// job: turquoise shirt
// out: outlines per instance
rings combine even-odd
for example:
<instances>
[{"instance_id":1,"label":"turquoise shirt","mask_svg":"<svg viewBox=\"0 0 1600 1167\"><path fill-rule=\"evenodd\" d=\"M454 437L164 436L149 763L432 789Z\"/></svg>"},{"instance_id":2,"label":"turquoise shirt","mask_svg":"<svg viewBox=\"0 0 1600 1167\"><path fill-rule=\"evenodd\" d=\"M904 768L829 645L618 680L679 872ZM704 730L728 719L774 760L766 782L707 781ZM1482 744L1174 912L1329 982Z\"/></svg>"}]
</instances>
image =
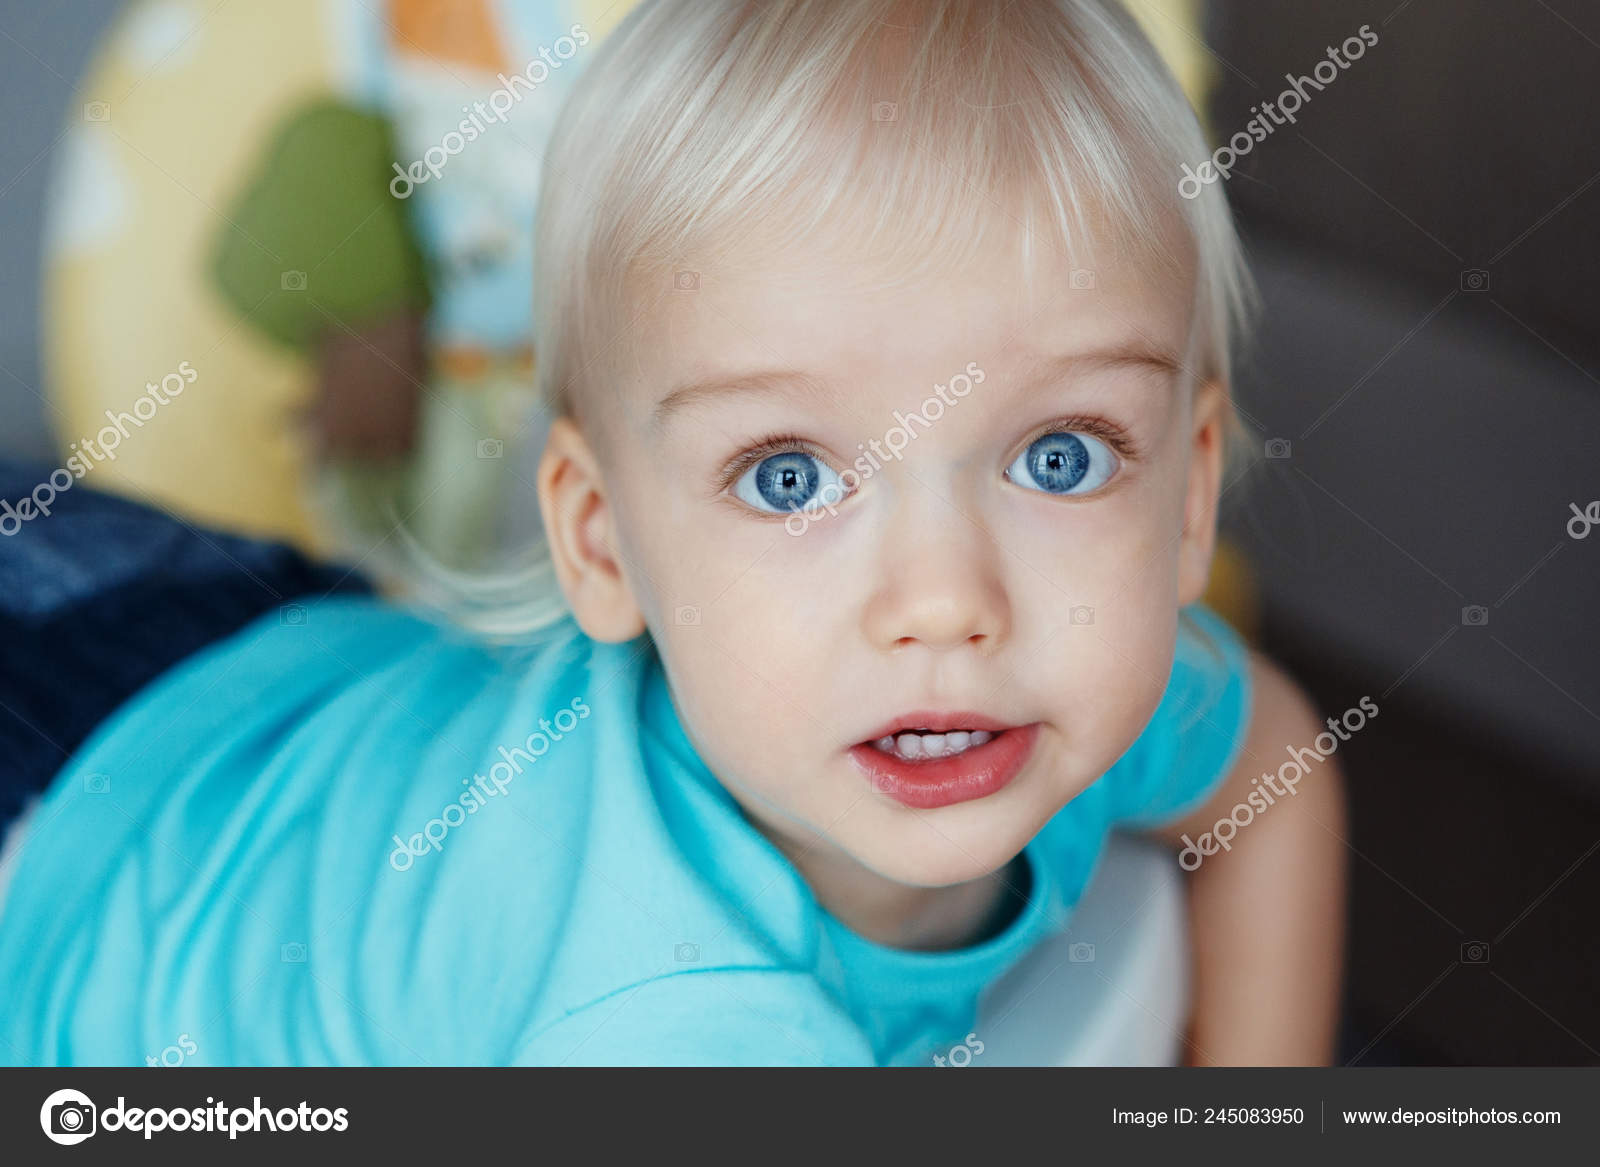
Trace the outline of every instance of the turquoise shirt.
<instances>
[{"instance_id":1,"label":"turquoise shirt","mask_svg":"<svg viewBox=\"0 0 1600 1167\"><path fill-rule=\"evenodd\" d=\"M62 771L34 814L0 920L0 1060L18 1064L144 1064L184 1038L188 1064L929 1064L929 1052L970 1032L979 993L1064 920L1087 883L1112 826L1167 821L1201 802L1226 772L1244 736L1249 706L1246 650L1228 626L1200 607L1187 610L1166 695L1148 727L1111 770L1058 813L1024 851L1032 875L1029 902L1001 933L974 948L931 954L889 949L852 933L821 908L794 867L748 822L690 747L649 640L598 645L567 622L519 654L490 650L456 631L371 600L329 600L260 620L160 677L104 724Z\"/></svg>"}]
</instances>

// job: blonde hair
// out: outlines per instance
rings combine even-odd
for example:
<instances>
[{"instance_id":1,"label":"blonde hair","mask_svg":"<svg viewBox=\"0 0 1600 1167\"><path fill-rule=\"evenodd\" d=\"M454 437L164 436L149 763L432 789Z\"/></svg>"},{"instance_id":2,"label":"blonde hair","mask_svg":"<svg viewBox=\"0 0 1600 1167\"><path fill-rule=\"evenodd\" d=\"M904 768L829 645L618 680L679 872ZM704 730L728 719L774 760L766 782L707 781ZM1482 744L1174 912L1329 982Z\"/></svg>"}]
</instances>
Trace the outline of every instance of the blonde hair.
<instances>
[{"instance_id":1,"label":"blonde hair","mask_svg":"<svg viewBox=\"0 0 1600 1167\"><path fill-rule=\"evenodd\" d=\"M730 254L738 243L815 246L825 236L909 279L999 245L1018 247L1030 279L1042 248L1057 249L1078 266L1091 240L1155 271L1193 280L1194 306L1188 357L1190 379L1228 381L1230 343L1248 307L1249 280L1221 186L1207 185L1193 201L1179 195L1180 166L1210 152L1192 108L1157 53L1118 0L646 0L598 47L562 111L548 151L536 219L534 304L539 398L553 414L580 412L587 389L625 349L628 314L643 290L670 288L674 273ZM553 623L565 611L541 547L525 568L490 579L451 578L455 617L491 635L515 636Z\"/></svg>"}]
</instances>

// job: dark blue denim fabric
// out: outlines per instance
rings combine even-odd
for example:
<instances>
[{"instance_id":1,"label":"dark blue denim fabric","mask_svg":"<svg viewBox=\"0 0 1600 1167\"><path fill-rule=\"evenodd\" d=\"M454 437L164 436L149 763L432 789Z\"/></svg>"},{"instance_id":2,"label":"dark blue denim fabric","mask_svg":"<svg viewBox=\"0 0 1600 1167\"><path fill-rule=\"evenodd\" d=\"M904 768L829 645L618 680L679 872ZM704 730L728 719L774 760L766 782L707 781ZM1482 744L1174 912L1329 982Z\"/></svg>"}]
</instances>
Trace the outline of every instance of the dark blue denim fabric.
<instances>
[{"instance_id":1,"label":"dark blue denim fabric","mask_svg":"<svg viewBox=\"0 0 1600 1167\"><path fill-rule=\"evenodd\" d=\"M37 494L51 512L20 519L17 504L48 480L49 468L0 462L0 829L13 819L31 794L41 791L93 729L140 688L189 655L297 598L370 591L369 583L347 569L313 563L285 545L209 531L152 508L99 492L80 482L50 498L49 487Z\"/></svg>"}]
</instances>

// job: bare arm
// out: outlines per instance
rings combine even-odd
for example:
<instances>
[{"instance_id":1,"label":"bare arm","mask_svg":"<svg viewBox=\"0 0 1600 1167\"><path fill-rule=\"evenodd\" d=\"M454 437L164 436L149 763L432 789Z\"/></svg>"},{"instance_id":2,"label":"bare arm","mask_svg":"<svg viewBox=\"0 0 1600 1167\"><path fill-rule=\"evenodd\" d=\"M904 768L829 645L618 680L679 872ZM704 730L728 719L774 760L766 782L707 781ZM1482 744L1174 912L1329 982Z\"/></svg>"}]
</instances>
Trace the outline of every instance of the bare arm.
<instances>
[{"instance_id":1,"label":"bare arm","mask_svg":"<svg viewBox=\"0 0 1600 1167\"><path fill-rule=\"evenodd\" d=\"M1300 688L1269 660L1252 655L1254 702L1246 743L1223 786L1204 808L1159 832L1158 837L1181 849L1211 833L1189 878L1195 973L1189 1059L1196 1065L1326 1064L1334 1057L1343 957L1345 886L1345 806L1337 753L1312 763L1292 788L1277 777L1292 748L1308 748L1327 729ZM1244 825L1216 827L1231 816ZM1231 832L1225 850L1216 839Z\"/></svg>"}]
</instances>

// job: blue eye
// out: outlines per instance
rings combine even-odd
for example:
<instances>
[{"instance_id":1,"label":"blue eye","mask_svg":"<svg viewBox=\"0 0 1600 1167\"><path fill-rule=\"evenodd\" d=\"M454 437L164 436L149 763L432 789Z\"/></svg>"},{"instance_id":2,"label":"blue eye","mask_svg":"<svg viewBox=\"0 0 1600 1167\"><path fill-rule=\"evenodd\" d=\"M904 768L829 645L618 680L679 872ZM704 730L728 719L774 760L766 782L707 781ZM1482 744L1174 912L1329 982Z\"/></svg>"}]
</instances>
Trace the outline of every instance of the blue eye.
<instances>
[{"instance_id":1,"label":"blue eye","mask_svg":"<svg viewBox=\"0 0 1600 1167\"><path fill-rule=\"evenodd\" d=\"M735 497L756 509L772 513L785 513L840 501L845 494L837 474L814 456L797 451L785 451L765 458L743 473L732 488Z\"/></svg>"},{"instance_id":2,"label":"blue eye","mask_svg":"<svg viewBox=\"0 0 1600 1167\"><path fill-rule=\"evenodd\" d=\"M1090 435L1070 432L1044 434L1032 443L1006 471L1007 478L1023 487L1059 495L1088 493L1105 484L1120 466L1117 456L1103 441Z\"/></svg>"}]
</instances>

